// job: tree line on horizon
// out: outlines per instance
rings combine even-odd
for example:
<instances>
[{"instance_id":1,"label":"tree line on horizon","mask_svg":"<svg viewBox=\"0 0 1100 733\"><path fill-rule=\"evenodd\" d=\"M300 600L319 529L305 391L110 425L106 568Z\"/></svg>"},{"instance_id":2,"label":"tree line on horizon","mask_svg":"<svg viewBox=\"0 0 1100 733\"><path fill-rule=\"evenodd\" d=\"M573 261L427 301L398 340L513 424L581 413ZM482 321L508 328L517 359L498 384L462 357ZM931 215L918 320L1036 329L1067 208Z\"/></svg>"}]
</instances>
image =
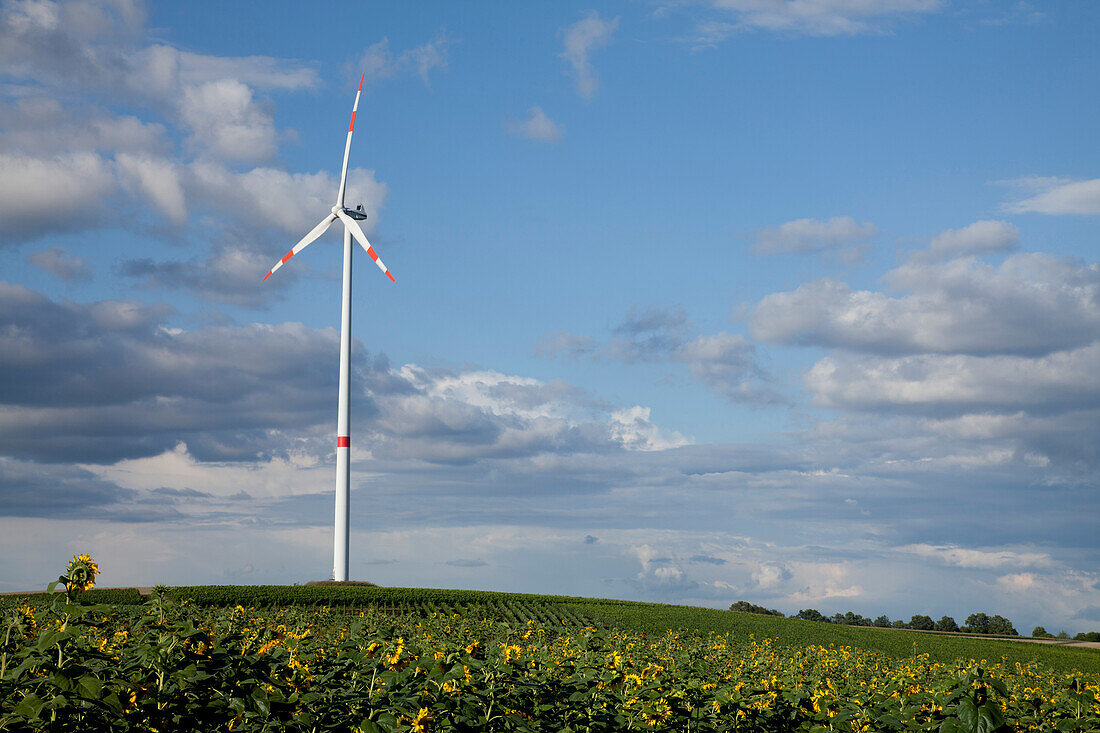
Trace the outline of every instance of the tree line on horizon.
<instances>
[{"instance_id":1,"label":"tree line on horizon","mask_svg":"<svg viewBox=\"0 0 1100 733\"><path fill-rule=\"evenodd\" d=\"M983 612L969 614L962 627L950 616L944 616L937 621L926 615L914 614L909 621L891 619L884 614L872 620L855 612L836 613L830 617L813 608L800 610L788 618L844 625L974 634L980 635L1019 636L1011 621L997 614L991 616ZM782 617L788 617L778 609L770 609L743 600L732 603L729 610ZM1032 632L1031 637L1069 639L1069 634L1063 631L1056 635L1048 633L1042 626L1037 626ZM1082 632L1071 638L1078 641L1100 641L1100 632Z\"/></svg>"}]
</instances>

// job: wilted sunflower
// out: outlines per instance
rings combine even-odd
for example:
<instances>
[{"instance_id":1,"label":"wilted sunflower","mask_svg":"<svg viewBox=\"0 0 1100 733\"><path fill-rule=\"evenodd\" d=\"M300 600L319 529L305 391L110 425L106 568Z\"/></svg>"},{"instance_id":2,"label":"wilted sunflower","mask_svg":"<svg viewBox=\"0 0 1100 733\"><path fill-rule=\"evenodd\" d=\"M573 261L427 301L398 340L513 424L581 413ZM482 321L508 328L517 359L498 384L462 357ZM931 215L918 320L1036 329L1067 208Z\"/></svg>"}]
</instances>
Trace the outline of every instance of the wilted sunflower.
<instances>
[{"instance_id":1,"label":"wilted sunflower","mask_svg":"<svg viewBox=\"0 0 1100 733\"><path fill-rule=\"evenodd\" d=\"M67 567L67 587L70 592L84 592L95 587L95 580L99 572L98 565L88 554L75 555Z\"/></svg>"}]
</instances>

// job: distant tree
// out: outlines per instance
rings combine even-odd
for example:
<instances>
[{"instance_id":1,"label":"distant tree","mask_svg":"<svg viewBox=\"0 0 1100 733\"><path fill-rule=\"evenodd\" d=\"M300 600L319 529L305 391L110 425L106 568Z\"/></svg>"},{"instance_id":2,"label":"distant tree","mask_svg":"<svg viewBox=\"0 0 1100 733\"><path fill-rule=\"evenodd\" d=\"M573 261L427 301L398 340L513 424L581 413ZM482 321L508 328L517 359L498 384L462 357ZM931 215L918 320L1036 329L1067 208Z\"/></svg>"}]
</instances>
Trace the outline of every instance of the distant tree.
<instances>
[{"instance_id":1,"label":"distant tree","mask_svg":"<svg viewBox=\"0 0 1100 733\"><path fill-rule=\"evenodd\" d=\"M1047 632L1044 627L1040 626L1036 626L1033 630L1031 634L1032 637L1041 638L1053 638L1053 635Z\"/></svg>"},{"instance_id":2,"label":"distant tree","mask_svg":"<svg viewBox=\"0 0 1100 733\"><path fill-rule=\"evenodd\" d=\"M830 620L815 609L801 609L795 616L795 618L811 621L826 622Z\"/></svg>"},{"instance_id":3,"label":"distant tree","mask_svg":"<svg viewBox=\"0 0 1100 733\"><path fill-rule=\"evenodd\" d=\"M989 630L989 634L1001 635L1018 636L1018 633L1010 620L999 615L995 615L990 619Z\"/></svg>"},{"instance_id":4,"label":"distant tree","mask_svg":"<svg viewBox=\"0 0 1100 733\"><path fill-rule=\"evenodd\" d=\"M1054 638L1061 639L1070 639L1069 635L1066 631L1062 630L1056 635L1056 637Z\"/></svg>"},{"instance_id":5,"label":"distant tree","mask_svg":"<svg viewBox=\"0 0 1100 733\"><path fill-rule=\"evenodd\" d=\"M730 606L730 610L740 612L783 617L784 615L782 612L775 609L770 609L742 600L734 603Z\"/></svg>"},{"instance_id":6,"label":"distant tree","mask_svg":"<svg viewBox=\"0 0 1100 733\"><path fill-rule=\"evenodd\" d=\"M945 615L940 620L936 622L934 627L936 631L947 632L959 632L959 627L953 618Z\"/></svg>"},{"instance_id":7,"label":"distant tree","mask_svg":"<svg viewBox=\"0 0 1100 733\"><path fill-rule=\"evenodd\" d=\"M934 630L934 624L931 618L925 615L916 614L911 617L908 628L920 630Z\"/></svg>"},{"instance_id":8,"label":"distant tree","mask_svg":"<svg viewBox=\"0 0 1100 733\"><path fill-rule=\"evenodd\" d=\"M905 621L899 619L892 622L892 627L898 629L902 629L909 628Z\"/></svg>"},{"instance_id":9,"label":"distant tree","mask_svg":"<svg viewBox=\"0 0 1100 733\"><path fill-rule=\"evenodd\" d=\"M873 626L881 628L887 628L891 626L891 621L887 615L881 615L873 621Z\"/></svg>"},{"instance_id":10,"label":"distant tree","mask_svg":"<svg viewBox=\"0 0 1100 733\"><path fill-rule=\"evenodd\" d=\"M848 610L843 617L843 623L852 626L870 626L872 622L868 618Z\"/></svg>"},{"instance_id":11,"label":"distant tree","mask_svg":"<svg viewBox=\"0 0 1100 733\"><path fill-rule=\"evenodd\" d=\"M1076 634L1073 638L1077 641L1096 642L1100 642L1100 632L1083 632Z\"/></svg>"},{"instance_id":12,"label":"distant tree","mask_svg":"<svg viewBox=\"0 0 1100 733\"><path fill-rule=\"evenodd\" d=\"M828 622L836 624L844 624L844 616L838 612L833 615L833 616L828 618Z\"/></svg>"},{"instance_id":13,"label":"distant tree","mask_svg":"<svg viewBox=\"0 0 1100 733\"><path fill-rule=\"evenodd\" d=\"M990 633L989 629L991 620L987 614L979 612L969 615L962 630L968 633L979 634L986 634Z\"/></svg>"}]
</instances>

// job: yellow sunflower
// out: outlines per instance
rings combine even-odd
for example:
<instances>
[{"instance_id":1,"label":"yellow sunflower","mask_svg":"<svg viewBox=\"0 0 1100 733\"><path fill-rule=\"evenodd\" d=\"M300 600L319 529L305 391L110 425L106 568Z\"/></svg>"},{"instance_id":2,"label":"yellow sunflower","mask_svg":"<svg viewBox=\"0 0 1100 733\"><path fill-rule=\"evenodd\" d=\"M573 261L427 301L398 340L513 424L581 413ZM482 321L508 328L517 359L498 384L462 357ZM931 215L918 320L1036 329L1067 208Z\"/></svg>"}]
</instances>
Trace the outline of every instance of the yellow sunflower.
<instances>
[{"instance_id":1,"label":"yellow sunflower","mask_svg":"<svg viewBox=\"0 0 1100 733\"><path fill-rule=\"evenodd\" d=\"M95 580L99 572L98 564L88 554L74 555L68 566L66 575L67 579L67 588L72 592L84 592L95 587Z\"/></svg>"}]
</instances>

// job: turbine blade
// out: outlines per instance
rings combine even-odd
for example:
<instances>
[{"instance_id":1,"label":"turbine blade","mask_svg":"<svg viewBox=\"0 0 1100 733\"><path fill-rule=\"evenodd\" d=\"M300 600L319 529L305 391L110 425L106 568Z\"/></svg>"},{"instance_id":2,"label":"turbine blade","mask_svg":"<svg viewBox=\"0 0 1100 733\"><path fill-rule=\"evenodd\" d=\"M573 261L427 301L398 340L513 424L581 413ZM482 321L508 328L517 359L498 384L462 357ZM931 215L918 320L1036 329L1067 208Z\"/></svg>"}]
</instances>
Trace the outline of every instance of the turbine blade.
<instances>
[{"instance_id":1,"label":"turbine blade","mask_svg":"<svg viewBox=\"0 0 1100 733\"><path fill-rule=\"evenodd\" d=\"M358 224L355 220L345 214L342 210L338 210L337 214L346 227L359 244L363 247L374 262L381 270L392 282L396 282L394 277L383 263L366 238Z\"/></svg>"},{"instance_id":2,"label":"turbine blade","mask_svg":"<svg viewBox=\"0 0 1100 733\"><path fill-rule=\"evenodd\" d=\"M348 131L342 167L340 186L336 203L336 207L343 208L344 203L349 156L357 109L363 82L365 78L365 72L363 72L356 95Z\"/></svg>"},{"instance_id":3,"label":"turbine blade","mask_svg":"<svg viewBox=\"0 0 1100 733\"><path fill-rule=\"evenodd\" d=\"M336 214L331 214L316 226L304 237L280 260L275 264L263 279L265 281L269 277L291 258L323 234L337 218Z\"/></svg>"}]
</instances>

